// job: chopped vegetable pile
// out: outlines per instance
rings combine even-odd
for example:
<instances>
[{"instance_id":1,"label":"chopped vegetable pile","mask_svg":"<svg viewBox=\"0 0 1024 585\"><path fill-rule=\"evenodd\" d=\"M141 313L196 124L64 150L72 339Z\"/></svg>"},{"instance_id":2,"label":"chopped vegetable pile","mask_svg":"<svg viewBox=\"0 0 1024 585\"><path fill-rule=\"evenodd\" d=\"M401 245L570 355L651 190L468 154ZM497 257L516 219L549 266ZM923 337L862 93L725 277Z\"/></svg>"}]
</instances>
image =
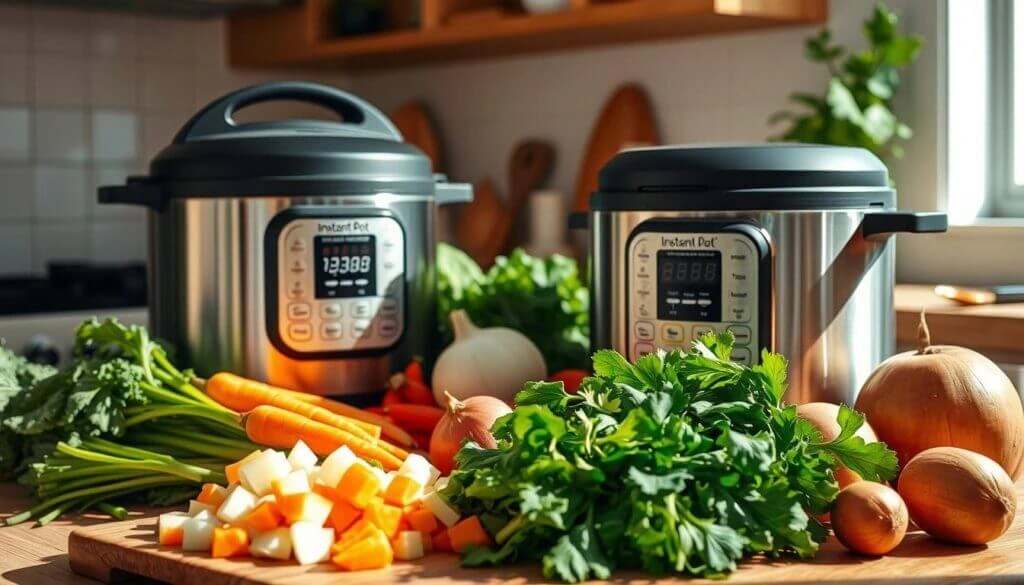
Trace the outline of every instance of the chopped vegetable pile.
<instances>
[{"instance_id":1,"label":"chopped vegetable pile","mask_svg":"<svg viewBox=\"0 0 1024 585\"><path fill-rule=\"evenodd\" d=\"M250 556L282 560L293 559L303 565L332 561L335 566L347 571L378 569L391 565L394 559L415 560L434 550L440 552L461 551L471 545L486 546L491 540L476 517L462 519L435 491L441 473L419 454L408 455L396 471L386 472L361 458L347 446L339 447L320 462L312 449L299 440L288 454L270 449L254 452L226 468L229 486L206 484L197 498L190 502L188 512L173 512L159 516L158 537L160 545L179 547L186 551L207 552L214 558Z\"/></svg>"},{"instance_id":2,"label":"chopped vegetable pile","mask_svg":"<svg viewBox=\"0 0 1024 585\"><path fill-rule=\"evenodd\" d=\"M571 582L607 577L618 568L634 568L651 572L720 576L735 570L740 559L756 553L814 556L827 531L809 515L825 512L839 491L833 473L840 462L867 480L889 479L897 473L896 455L880 443L867 443L855 434L864 417L844 406L837 417L842 431L832 442L823 442L820 433L781 401L786 388L786 360L765 351L760 364L749 368L729 361L733 338L727 334L705 336L688 354L677 351L642 356L632 365L614 351L599 351L592 360L596 375L583 381L576 395L567 394L560 383L533 382L517 395L515 411L494 423L495 450L467 443L457 455L458 468L441 494L463 514L478 516L497 546L471 547L462 555L463 565L476 566L541 561L545 576Z\"/></svg>"},{"instance_id":3,"label":"chopped vegetable pile","mask_svg":"<svg viewBox=\"0 0 1024 585\"><path fill-rule=\"evenodd\" d=\"M453 337L448 317L452 311L463 309L478 327L505 326L521 332L536 345L544 357L549 371L583 367L588 362L589 342L588 291L578 272L576 260L559 255L543 258L532 257L519 248L506 257L498 257L493 267L486 273L463 251L445 244L439 244L437 253L438 283L438 312L442 333L441 346L447 346Z\"/></svg>"}]
</instances>

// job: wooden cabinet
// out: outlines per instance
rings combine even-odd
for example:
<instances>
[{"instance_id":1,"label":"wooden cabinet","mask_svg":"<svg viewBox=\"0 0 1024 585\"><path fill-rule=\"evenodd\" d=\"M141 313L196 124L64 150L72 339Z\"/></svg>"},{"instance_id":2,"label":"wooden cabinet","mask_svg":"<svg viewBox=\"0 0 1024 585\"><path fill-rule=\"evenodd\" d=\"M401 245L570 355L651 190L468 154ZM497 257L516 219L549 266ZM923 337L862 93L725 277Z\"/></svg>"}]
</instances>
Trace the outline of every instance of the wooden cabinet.
<instances>
[{"instance_id":1,"label":"wooden cabinet","mask_svg":"<svg viewBox=\"0 0 1024 585\"><path fill-rule=\"evenodd\" d=\"M570 9L559 12L532 15L523 11L517 0L381 0L387 2L404 2L407 13L415 5L418 25L359 36L335 37L329 24L332 4L349 0L305 0L279 9L234 15L229 22L229 60L234 67L339 66L347 69L380 68L434 62L463 60L618 43L640 42L677 37L717 34L790 25L802 25L825 22L827 15L827 0L569 0Z\"/></svg>"}]
</instances>

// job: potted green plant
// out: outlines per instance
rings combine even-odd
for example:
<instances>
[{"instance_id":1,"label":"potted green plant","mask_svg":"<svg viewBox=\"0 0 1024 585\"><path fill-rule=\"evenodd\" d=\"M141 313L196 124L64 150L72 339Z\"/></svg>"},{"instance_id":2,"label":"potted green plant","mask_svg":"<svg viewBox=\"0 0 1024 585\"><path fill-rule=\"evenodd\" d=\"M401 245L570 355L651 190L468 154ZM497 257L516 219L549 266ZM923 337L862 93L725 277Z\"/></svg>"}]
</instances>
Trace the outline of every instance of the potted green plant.
<instances>
[{"instance_id":1,"label":"potted green plant","mask_svg":"<svg viewBox=\"0 0 1024 585\"><path fill-rule=\"evenodd\" d=\"M878 2L862 28L869 46L857 52L833 43L831 30L825 29L805 41L805 54L807 58L828 68L830 79L824 96L801 92L791 93L789 100L802 107L797 111L779 111L770 118L770 124L788 123L788 128L770 140L856 146L868 149L883 159L903 157L903 147L900 141L912 137L911 128L897 118L892 108L892 101L900 85L899 70L906 68L916 59L923 41L920 36L901 34L898 16L884 4Z\"/></svg>"}]
</instances>

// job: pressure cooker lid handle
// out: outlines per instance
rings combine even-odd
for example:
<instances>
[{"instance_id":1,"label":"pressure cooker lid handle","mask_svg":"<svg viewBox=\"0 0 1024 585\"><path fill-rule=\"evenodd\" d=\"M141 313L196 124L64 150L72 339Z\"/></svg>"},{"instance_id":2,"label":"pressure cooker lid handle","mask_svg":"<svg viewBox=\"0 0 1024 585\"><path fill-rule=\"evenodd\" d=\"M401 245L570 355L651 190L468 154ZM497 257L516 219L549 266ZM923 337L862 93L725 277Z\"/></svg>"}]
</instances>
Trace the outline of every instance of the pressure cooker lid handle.
<instances>
[{"instance_id":1,"label":"pressure cooker lid handle","mask_svg":"<svg viewBox=\"0 0 1024 585\"><path fill-rule=\"evenodd\" d=\"M355 128L373 137L380 137L403 142L403 136L389 118L369 103L351 94L329 86L309 82L291 81L281 81L250 86L228 94L209 104L189 120L173 139L175 143L189 142L217 135L224 135L270 125L280 126L281 122L257 122L239 125L233 118L235 112L250 105L273 101L291 100L318 105L328 109L339 115L342 121L290 121L298 129L311 129L325 134L333 130L349 132Z\"/></svg>"}]
</instances>

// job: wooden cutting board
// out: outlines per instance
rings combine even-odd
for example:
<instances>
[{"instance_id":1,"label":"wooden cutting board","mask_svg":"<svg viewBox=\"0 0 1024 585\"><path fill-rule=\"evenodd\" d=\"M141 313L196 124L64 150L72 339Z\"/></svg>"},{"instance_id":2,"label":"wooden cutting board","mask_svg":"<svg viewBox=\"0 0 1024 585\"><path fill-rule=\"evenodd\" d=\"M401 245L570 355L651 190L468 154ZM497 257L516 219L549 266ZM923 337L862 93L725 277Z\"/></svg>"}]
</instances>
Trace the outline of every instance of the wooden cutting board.
<instances>
[{"instance_id":1,"label":"wooden cutting board","mask_svg":"<svg viewBox=\"0 0 1024 585\"><path fill-rule=\"evenodd\" d=\"M156 542L154 531L156 519L151 518L79 528L71 533L68 544L70 566L75 572L108 583L133 575L184 585L407 585L412 582L428 585L522 584L544 582L538 566L462 569L453 555L435 554L411 563L399 563L387 570L352 573L339 572L326 565L300 567L294 564L248 559L211 559L206 554L186 553L161 547ZM900 547L889 556L877 559L852 555L831 538L813 561L755 559L745 564L726 581L690 580L685 583L728 583L751 584L783 583L800 584L851 582L862 584L953 585L970 580L971 585L1023 583L1024 576L1024 514L1019 514L1009 532L987 546L963 547L940 544L921 532L909 534ZM678 579L631 573L617 573L611 581L617 584L662 585L684 582ZM1018 510L1024 510L1024 488L1018 486Z\"/></svg>"},{"instance_id":2,"label":"wooden cutting board","mask_svg":"<svg viewBox=\"0 0 1024 585\"><path fill-rule=\"evenodd\" d=\"M654 145L660 143L652 106L645 90L640 86L633 84L626 84L616 89L604 106L591 133L581 162L574 201L573 211L588 211L590 194L598 188L598 171L616 154L623 148L635 146Z\"/></svg>"}]
</instances>

